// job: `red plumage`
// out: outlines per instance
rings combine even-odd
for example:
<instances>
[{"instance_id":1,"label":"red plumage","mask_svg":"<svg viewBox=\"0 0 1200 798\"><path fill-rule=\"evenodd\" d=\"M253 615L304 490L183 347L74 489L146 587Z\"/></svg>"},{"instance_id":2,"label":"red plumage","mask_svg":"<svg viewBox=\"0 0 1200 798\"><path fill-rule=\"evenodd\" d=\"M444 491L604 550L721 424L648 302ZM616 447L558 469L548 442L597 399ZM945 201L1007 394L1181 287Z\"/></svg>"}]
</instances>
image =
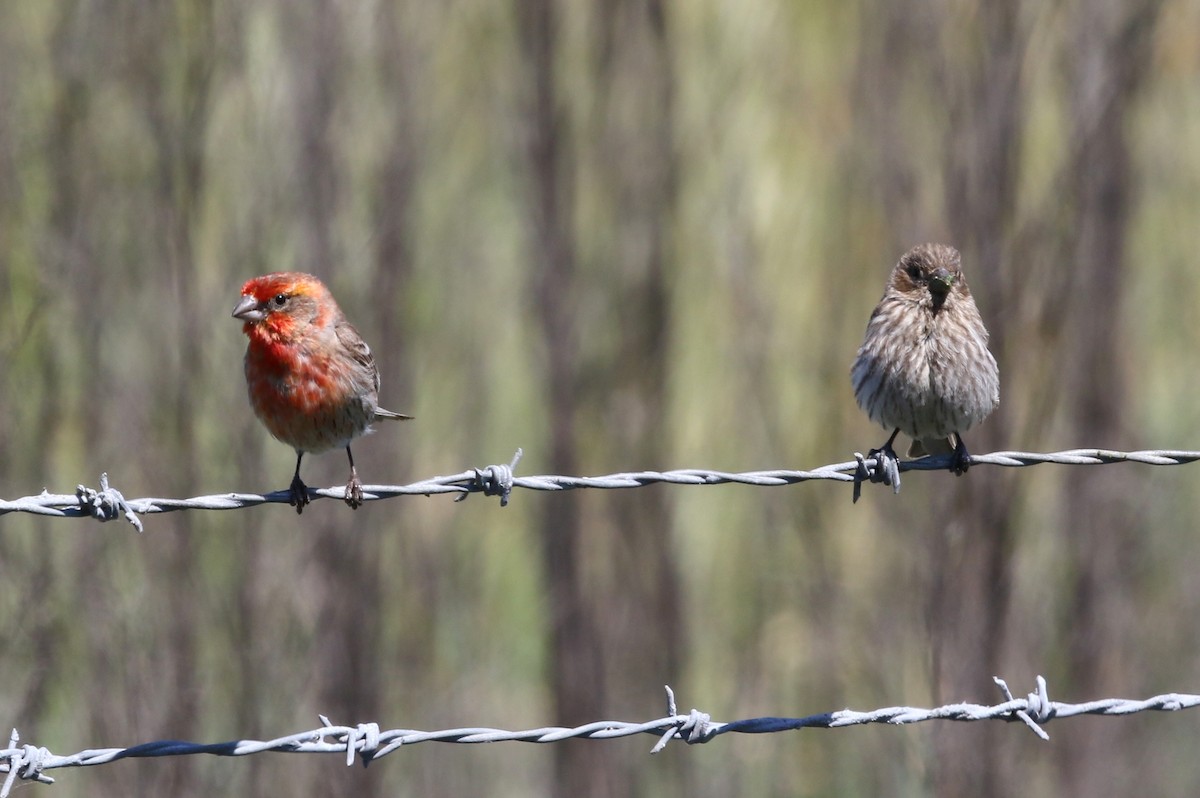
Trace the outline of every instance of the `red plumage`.
<instances>
[{"instance_id":1,"label":"red plumage","mask_svg":"<svg viewBox=\"0 0 1200 798\"><path fill-rule=\"evenodd\" d=\"M362 502L362 492L350 449L351 440L371 431L374 420L400 420L412 417L385 410L378 406L379 374L369 347L345 317L326 287L318 278L305 273L283 272L256 277L243 284L242 297L232 315L244 321L243 330L249 340L245 358L245 373L250 401L255 413L274 437L296 449L298 462L291 486L291 503L301 512L310 499L298 472L303 455L345 447L352 468L344 499L354 509Z\"/></svg>"}]
</instances>

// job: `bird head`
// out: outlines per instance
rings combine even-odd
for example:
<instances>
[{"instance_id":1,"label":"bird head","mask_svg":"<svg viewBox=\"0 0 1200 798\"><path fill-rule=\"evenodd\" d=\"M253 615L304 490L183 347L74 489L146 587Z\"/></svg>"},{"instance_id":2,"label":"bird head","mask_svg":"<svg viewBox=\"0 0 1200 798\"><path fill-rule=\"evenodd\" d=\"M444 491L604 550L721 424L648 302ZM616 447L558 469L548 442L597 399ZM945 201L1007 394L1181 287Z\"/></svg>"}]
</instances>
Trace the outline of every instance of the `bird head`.
<instances>
[{"instance_id":1,"label":"bird head","mask_svg":"<svg viewBox=\"0 0 1200 798\"><path fill-rule=\"evenodd\" d=\"M323 327L329 324L336 313L336 306L326 287L315 277L309 274L290 272L278 272L250 279L242 286L242 297L231 315L244 322L243 330L247 336L277 341L290 341L312 326Z\"/></svg>"},{"instance_id":2,"label":"bird head","mask_svg":"<svg viewBox=\"0 0 1200 798\"><path fill-rule=\"evenodd\" d=\"M942 244L922 244L913 248L903 255L893 271L890 287L902 295L923 304L929 303L935 311L939 310L953 291L968 292L961 268L960 254L955 248Z\"/></svg>"}]
</instances>

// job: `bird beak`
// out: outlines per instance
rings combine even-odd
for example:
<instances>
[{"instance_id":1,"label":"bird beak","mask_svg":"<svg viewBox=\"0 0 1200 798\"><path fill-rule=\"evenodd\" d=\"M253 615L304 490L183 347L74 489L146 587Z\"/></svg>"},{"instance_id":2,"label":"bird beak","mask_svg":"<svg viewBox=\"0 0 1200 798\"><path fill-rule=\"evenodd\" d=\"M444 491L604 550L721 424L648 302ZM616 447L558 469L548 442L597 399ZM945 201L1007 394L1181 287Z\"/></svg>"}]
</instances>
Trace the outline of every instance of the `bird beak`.
<instances>
[{"instance_id":1,"label":"bird beak","mask_svg":"<svg viewBox=\"0 0 1200 798\"><path fill-rule=\"evenodd\" d=\"M955 280L955 276L947 270L943 268L939 268L930 276L929 287L932 292L939 295L944 296L949 292Z\"/></svg>"},{"instance_id":2,"label":"bird beak","mask_svg":"<svg viewBox=\"0 0 1200 798\"><path fill-rule=\"evenodd\" d=\"M243 296L233 311L232 316L249 323L259 322L265 318L266 314L262 309L259 302L252 296Z\"/></svg>"}]
</instances>

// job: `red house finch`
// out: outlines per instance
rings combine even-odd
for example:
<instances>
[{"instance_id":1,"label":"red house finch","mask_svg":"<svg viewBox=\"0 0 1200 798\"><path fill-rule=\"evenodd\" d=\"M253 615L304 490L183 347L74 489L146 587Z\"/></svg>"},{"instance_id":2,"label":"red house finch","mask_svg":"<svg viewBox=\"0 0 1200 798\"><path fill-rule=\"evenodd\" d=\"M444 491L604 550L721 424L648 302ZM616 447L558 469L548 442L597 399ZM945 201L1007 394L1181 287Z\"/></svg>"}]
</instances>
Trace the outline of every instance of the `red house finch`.
<instances>
[{"instance_id":1,"label":"red house finch","mask_svg":"<svg viewBox=\"0 0 1200 798\"><path fill-rule=\"evenodd\" d=\"M249 341L244 363L249 399L257 416L275 438L293 447L297 453L296 469L290 487L290 502L300 514L309 500L306 486L300 477L300 464L305 452L318 453L337 447L345 447L351 468L344 499L355 510L364 498L350 447L351 440L370 431L374 420L404 420L412 417L381 409L376 403L380 380L371 351L352 325L347 321L325 285L314 276L301 273L273 273L251 279L242 286L242 298L231 314L244 322L243 329Z\"/></svg>"},{"instance_id":2,"label":"red house finch","mask_svg":"<svg viewBox=\"0 0 1200 798\"><path fill-rule=\"evenodd\" d=\"M883 297L872 313L851 374L856 401L872 420L893 431L880 452L895 459L892 444L900 431L914 439L908 456L955 453L951 470L960 475L969 467L969 457L961 434L988 416L999 403L999 369L988 347L988 335L963 275L958 251L944 244L923 244L908 251L893 269Z\"/></svg>"}]
</instances>

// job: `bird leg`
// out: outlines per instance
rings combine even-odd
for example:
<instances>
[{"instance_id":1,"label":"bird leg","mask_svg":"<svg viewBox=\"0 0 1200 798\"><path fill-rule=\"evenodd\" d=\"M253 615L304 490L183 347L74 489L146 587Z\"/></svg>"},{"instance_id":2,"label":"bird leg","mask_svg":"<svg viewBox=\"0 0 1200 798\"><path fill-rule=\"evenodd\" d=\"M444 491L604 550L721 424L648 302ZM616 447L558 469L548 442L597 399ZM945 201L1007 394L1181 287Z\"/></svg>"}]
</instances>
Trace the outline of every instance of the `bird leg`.
<instances>
[{"instance_id":1,"label":"bird leg","mask_svg":"<svg viewBox=\"0 0 1200 798\"><path fill-rule=\"evenodd\" d=\"M356 471L351 450L348 444L346 449L351 469L351 474L345 490L345 502L354 510L363 503L363 490Z\"/></svg>"},{"instance_id":2,"label":"bird leg","mask_svg":"<svg viewBox=\"0 0 1200 798\"><path fill-rule=\"evenodd\" d=\"M295 507L298 514L302 513L303 509L310 501L307 487L300 477L300 466L303 455L303 451L299 451L297 459L296 468L289 490L290 494L289 499L289 504Z\"/></svg>"},{"instance_id":3,"label":"bird leg","mask_svg":"<svg viewBox=\"0 0 1200 798\"><path fill-rule=\"evenodd\" d=\"M954 435L956 443L951 464L950 469L955 475L960 476L966 473L970 465L971 459L960 434L956 433Z\"/></svg>"},{"instance_id":4,"label":"bird leg","mask_svg":"<svg viewBox=\"0 0 1200 798\"><path fill-rule=\"evenodd\" d=\"M894 459L898 459L895 454L893 447L894 442L900 431L898 426L893 432L881 449L876 451L878 451L889 454Z\"/></svg>"}]
</instances>

